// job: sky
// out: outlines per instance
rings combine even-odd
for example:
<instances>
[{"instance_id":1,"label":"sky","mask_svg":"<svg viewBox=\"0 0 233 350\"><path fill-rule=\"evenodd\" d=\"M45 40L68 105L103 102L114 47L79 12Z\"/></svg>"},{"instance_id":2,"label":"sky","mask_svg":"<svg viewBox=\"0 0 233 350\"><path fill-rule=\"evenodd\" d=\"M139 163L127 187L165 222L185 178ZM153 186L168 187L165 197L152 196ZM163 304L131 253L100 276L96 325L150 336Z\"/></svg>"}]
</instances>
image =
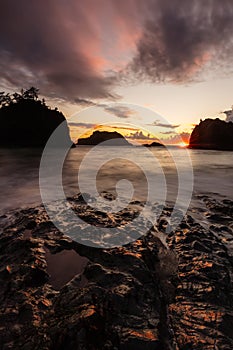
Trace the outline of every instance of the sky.
<instances>
[{"instance_id":1,"label":"sky","mask_svg":"<svg viewBox=\"0 0 233 350\"><path fill-rule=\"evenodd\" d=\"M83 1L71 0L49 0L45 1L31 0L9 1L1 1L0 24L0 90L12 92L32 86L38 87L41 93L52 106L57 106L67 117L73 139L97 129L118 130L130 139L140 140L141 142L159 139L166 143L180 143L178 135L182 136L184 142L188 142L188 136L195 124L208 117L225 119L224 111L230 110L233 103L232 89L233 85L233 0L172 0L87 0Z\"/></svg>"}]
</instances>

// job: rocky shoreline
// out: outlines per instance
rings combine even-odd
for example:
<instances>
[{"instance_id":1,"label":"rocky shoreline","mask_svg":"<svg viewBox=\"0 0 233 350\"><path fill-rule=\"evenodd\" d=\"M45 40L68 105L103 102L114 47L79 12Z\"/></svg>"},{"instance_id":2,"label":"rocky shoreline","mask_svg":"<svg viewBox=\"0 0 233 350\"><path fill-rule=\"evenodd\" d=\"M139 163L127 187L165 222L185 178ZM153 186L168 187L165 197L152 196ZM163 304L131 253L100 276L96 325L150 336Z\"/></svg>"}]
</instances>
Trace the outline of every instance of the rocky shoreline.
<instances>
[{"instance_id":1,"label":"rocky shoreline","mask_svg":"<svg viewBox=\"0 0 233 350\"><path fill-rule=\"evenodd\" d=\"M136 241L123 247L108 249L91 248L80 244L63 235L49 220L42 206L7 213L1 216L0 248L1 252L0 267L1 290L0 295L1 308L0 321L0 344L1 349L97 350L186 349L233 349L233 309L233 240L232 229L233 201L227 199L219 201L207 196L198 196L207 209L201 214L208 225L203 226L195 218L195 210L190 210L176 230L166 236L165 230L172 207L165 207L157 226L152 228L149 233ZM79 212L86 216L86 204L78 197L73 200ZM103 225L108 224L104 218ZM125 219L125 212L121 220Z\"/></svg>"}]
</instances>

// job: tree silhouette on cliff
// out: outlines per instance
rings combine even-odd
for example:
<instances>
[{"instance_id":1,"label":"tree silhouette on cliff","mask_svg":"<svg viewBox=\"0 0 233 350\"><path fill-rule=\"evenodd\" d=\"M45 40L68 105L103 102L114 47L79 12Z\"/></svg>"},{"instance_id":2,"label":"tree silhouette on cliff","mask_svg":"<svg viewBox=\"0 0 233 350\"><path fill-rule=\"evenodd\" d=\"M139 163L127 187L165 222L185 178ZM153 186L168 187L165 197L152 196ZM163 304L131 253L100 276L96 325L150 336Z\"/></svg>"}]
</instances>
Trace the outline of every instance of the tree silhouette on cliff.
<instances>
[{"instance_id":1,"label":"tree silhouette on cliff","mask_svg":"<svg viewBox=\"0 0 233 350\"><path fill-rule=\"evenodd\" d=\"M30 100L37 101L37 99L40 103L44 104L45 100L43 98L42 101L38 100L39 90L39 89L32 86L32 87L26 90L22 89L21 92L21 93L14 92L14 93L10 95L9 93L1 92L0 93L0 108L6 106L8 106L14 103L17 103L23 100Z\"/></svg>"},{"instance_id":2,"label":"tree silhouette on cliff","mask_svg":"<svg viewBox=\"0 0 233 350\"><path fill-rule=\"evenodd\" d=\"M12 94L0 92L0 146L9 147L44 147L47 141L53 132L65 120L64 127L62 125L60 139L61 143L66 140L70 142L69 130L64 115L55 108L54 110L47 106L44 99L40 100L39 97L39 88L31 87L26 90L22 89L20 93L16 92Z\"/></svg>"}]
</instances>

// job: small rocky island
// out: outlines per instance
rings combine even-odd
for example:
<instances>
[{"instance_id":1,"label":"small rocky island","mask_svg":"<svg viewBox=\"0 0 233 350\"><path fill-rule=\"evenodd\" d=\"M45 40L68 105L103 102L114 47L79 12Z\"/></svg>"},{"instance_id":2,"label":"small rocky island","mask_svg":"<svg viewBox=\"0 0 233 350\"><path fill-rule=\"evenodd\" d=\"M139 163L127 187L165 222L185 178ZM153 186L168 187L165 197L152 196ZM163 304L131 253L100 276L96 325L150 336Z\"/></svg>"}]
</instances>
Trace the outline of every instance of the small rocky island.
<instances>
[{"instance_id":1,"label":"small rocky island","mask_svg":"<svg viewBox=\"0 0 233 350\"><path fill-rule=\"evenodd\" d=\"M195 126L194 130L193 130L191 135L189 144L189 148L202 149L225 150L233 150L233 123L224 121L218 118L214 119L205 119L204 121L200 121L199 125Z\"/></svg>"},{"instance_id":2,"label":"small rocky island","mask_svg":"<svg viewBox=\"0 0 233 350\"><path fill-rule=\"evenodd\" d=\"M84 145L90 145L94 146L102 143L104 144L102 145L119 146L131 146L131 144L119 133L115 131L114 132L102 131L97 130L93 132L91 136L84 138L79 138L77 142L77 146ZM104 143L106 141L110 141L111 139L111 143Z\"/></svg>"},{"instance_id":3,"label":"small rocky island","mask_svg":"<svg viewBox=\"0 0 233 350\"><path fill-rule=\"evenodd\" d=\"M143 144L144 147L166 147L164 145L158 142L154 142L156 141L152 142L151 144Z\"/></svg>"},{"instance_id":4,"label":"small rocky island","mask_svg":"<svg viewBox=\"0 0 233 350\"><path fill-rule=\"evenodd\" d=\"M44 147L49 138L55 129L62 123L61 132L59 143L68 142L72 144L69 133L69 129L63 114L56 109L58 108L52 109L47 106L44 99L40 100L38 97L39 90L33 87L27 90L22 90L20 94L16 92L12 95L0 92L0 147Z\"/></svg>"}]
</instances>

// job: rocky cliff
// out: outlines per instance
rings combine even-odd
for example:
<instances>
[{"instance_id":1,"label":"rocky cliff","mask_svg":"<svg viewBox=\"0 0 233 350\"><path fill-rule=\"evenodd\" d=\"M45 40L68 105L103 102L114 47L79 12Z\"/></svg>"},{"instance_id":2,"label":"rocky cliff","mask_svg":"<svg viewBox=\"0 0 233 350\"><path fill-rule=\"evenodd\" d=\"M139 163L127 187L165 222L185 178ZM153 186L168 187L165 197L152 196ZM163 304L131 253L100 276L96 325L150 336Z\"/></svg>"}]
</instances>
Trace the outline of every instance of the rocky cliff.
<instances>
[{"instance_id":1,"label":"rocky cliff","mask_svg":"<svg viewBox=\"0 0 233 350\"><path fill-rule=\"evenodd\" d=\"M190 138L189 147L191 148L204 149L227 150L233 150L233 122L226 122L221 120L217 118L218 119L205 119L204 121L200 121L199 125L195 126Z\"/></svg>"},{"instance_id":2,"label":"rocky cliff","mask_svg":"<svg viewBox=\"0 0 233 350\"><path fill-rule=\"evenodd\" d=\"M69 130L63 114L55 109L48 108L42 101L38 100L22 98L16 102L11 102L7 105L3 105L0 109L0 146L7 147L44 147L51 134L61 123L65 121L62 126L60 141L61 145L63 141L70 141Z\"/></svg>"}]
</instances>

